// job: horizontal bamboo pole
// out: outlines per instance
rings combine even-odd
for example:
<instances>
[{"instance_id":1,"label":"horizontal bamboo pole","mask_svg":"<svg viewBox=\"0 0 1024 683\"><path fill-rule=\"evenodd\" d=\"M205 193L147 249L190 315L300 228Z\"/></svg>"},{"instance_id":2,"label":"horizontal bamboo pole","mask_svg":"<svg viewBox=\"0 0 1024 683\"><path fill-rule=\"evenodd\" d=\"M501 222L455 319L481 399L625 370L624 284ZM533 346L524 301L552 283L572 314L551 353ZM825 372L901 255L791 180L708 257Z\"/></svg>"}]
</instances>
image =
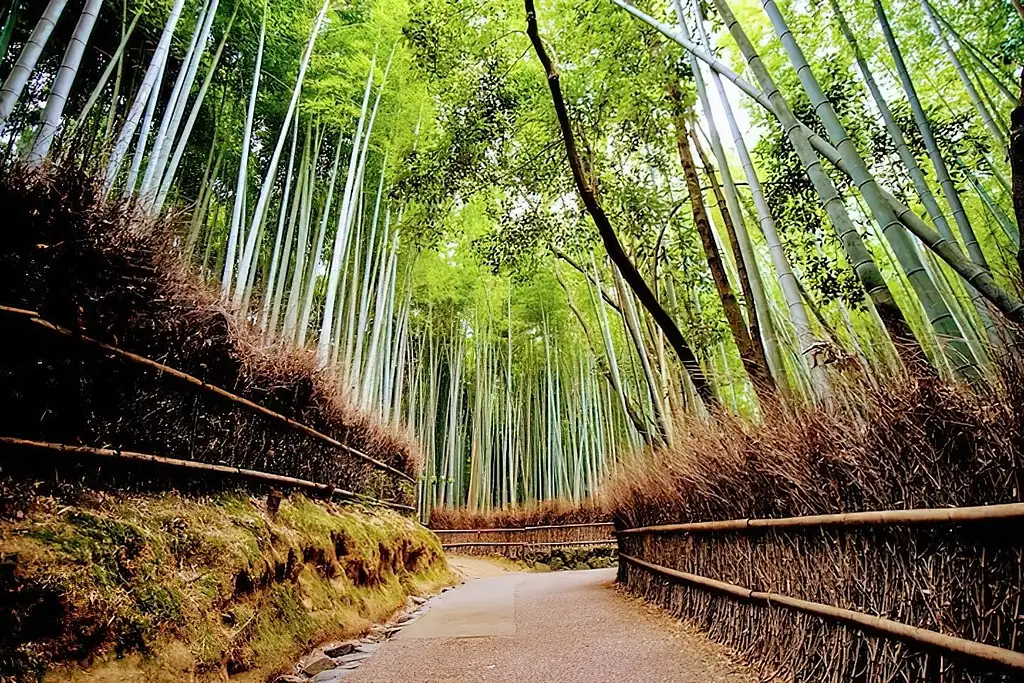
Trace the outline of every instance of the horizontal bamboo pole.
<instances>
[{"instance_id":1,"label":"horizontal bamboo pole","mask_svg":"<svg viewBox=\"0 0 1024 683\"><path fill-rule=\"evenodd\" d=\"M205 472L211 472L278 484L287 487L301 488L328 495L410 511L415 510L411 506L375 499L330 485L292 477L229 466L211 464L190 460L185 460L121 450L46 442L10 437L0 437L0 445L15 447L33 448L46 451L133 461Z\"/></svg>"},{"instance_id":2,"label":"horizontal bamboo pole","mask_svg":"<svg viewBox=\"0 0 1024 683\"><path fill-rule=\"evenodd\" d=\"M672 569L619 553L620 561L624 561L665 577L709 590L722 593L741 600L773 606L779 606L818 617L824 620L842 623L926 649L969 659L988 666L1024 674L1024 653L1019 652L943 634L881 617L770 592L759 591Z\"/></svg>"},{"instance_id":3,"label":"horizontal bamboo pole","mask_svg":"<svg viewBox=\"0 0 1024 683\"><path fill-rule=\"evenodd\" d=\"M615 539L601 539L603 540L586 541L552 542L462 542L442 544L442 548L473 547L487 546L502 547L555 547L597 545L609 545L617 543Z\"/></svg>"},{"instance_id":4,"label":"horizontal bamboo pole","mask_svg":"<svg viewBox=\"0 0 1024 683\"><path fill-rule=\"evenodd\" d=\"M902 510L868 511L863 512L789 517L785 518L751 518L704 522L658 525L619 530L617 535L730 531L765 528L856 527L860 526L968 524L978 522L1024 519L1024 502L993 505L950 508L929 508Z\"/></svg>"},{"instance_id":5,"label":"horizontal bamboo pole","mask_svg":"<svg viewBox=\"0 0 1024 683\"><path fill-rule=\"evenodd\" d=\"M432 529L436 534L451 533L477 533L500 532L512 532L542 530L574 528L614 526L614 522L599 522L595 523L581 523L562 525L552 525L532 526L508 528L490 528L468 529Z\"/></svg>"},{"instance_id":6,"label":"horizontal bamboo pole","mask_svg":"<svg viewBox=\"0 0 1024 683\"><path fill-rule=\"evenodd\" d=\"M183 382L219 396L229 401L247 408L252 411L280 422L296 430L343 450L376 467L390 472L412 483L416 481L412 476L312 428L240 396L181 371L145 357L76 333L42 319L30 311L0 305L0 312L24 316L32 323L44 329L81 342L87 345L118 356L133 363L167 374Z\"/></svg>"}]
</instances>

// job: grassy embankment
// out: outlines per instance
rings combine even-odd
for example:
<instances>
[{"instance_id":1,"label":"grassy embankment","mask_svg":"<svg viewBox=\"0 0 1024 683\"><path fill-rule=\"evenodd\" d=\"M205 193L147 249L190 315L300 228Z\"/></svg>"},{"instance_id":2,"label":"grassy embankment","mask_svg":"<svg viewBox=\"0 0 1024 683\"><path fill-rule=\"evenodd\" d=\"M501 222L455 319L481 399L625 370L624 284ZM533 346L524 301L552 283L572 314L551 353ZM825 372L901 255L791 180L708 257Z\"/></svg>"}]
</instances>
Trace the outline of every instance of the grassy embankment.
<instances>
[{"instance_id":1,"label":"grassy embankment","mask_svg":"<svg viewBox=\"0 0 1024 683\"><path fill-rule=\"evenodd\" d=\"M111 496L94 492L70 503L50 497L36 498L20 517L0 524L0 680L125 681L237 680L258 681L288 667L303 651L324 640L354 636L401 608L409 594L429 593L453 581L436 538L428 531L393 512L310 501L298 495L283 501L276 517L270 520L264 502L235 492L202 499L175 494Z\"/></svg>"}]
</instances>

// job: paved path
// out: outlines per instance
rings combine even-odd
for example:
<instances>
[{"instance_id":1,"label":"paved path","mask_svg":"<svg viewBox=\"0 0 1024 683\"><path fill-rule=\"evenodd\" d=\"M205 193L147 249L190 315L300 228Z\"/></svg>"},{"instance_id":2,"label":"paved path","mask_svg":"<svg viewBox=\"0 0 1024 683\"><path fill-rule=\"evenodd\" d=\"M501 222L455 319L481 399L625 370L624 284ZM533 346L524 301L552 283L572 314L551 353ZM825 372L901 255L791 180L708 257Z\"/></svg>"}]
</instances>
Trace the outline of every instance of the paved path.
<instances>
[{"instance_id":1,"label":"paved path","mask_svg":"<svg viewBox=\"0 0 1024 683\"><path fill-rule=\"evenodd\" d=\"M429 601L426 613L385 644L346 679L345 683L693 683L749 683L755 679L731 663L714 644L701 637L685 633L669 619L618 593L614 588L615 569L545 573L510 573L470 581Z\"/></svg>"}]
</instances>

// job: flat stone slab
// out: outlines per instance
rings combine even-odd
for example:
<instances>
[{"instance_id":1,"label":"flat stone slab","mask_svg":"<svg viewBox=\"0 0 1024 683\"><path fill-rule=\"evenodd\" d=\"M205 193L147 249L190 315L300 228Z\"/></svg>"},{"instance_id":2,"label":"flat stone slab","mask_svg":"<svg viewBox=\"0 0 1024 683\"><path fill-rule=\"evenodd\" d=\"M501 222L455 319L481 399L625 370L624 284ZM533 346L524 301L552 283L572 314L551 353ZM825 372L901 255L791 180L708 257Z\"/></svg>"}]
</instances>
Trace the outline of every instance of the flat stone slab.
<instances>
[{"instance_id":1,"label":"flat stone slab","mask_svg":"<svg viewBox=\"0 0 1024 683\"><path fill-rule=\"evenodd\" d=\"M314 676L326 670L334 668L336 664L335 660L322 653L315 653L302 663L300 667L300 672L307 676Z\"/></svg>"}]
</instances>

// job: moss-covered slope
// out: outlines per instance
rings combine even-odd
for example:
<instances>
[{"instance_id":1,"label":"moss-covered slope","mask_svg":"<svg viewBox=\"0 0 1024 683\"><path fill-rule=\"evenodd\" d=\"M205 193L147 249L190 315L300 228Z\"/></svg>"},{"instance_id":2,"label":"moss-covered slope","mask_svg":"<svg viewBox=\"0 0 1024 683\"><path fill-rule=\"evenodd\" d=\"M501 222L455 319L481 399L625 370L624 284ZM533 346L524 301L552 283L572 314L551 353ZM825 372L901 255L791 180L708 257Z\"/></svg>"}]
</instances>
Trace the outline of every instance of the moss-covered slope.
<instances>
[{"instance_id":1,"label":"moss-covered slope","mask_svg":"<svg viewBox=\"0 0 1024 683\"><path fill-rule=\"evenodd\" d=\"M0 522L0 679L24 681L34 679L145 681L221 680L225 675L254 682L288 666L299 653L320 641L352 635L385 618L403 604L408 594L428 592L452 581L436 536L412 521L387 511L314 502L297 495L284 500L272 521L263 501L239 493L200 499L171 494L117 496L92 494L70 505L52 498L36 498L20 519Z\"/></svg>"}]
</instances>

